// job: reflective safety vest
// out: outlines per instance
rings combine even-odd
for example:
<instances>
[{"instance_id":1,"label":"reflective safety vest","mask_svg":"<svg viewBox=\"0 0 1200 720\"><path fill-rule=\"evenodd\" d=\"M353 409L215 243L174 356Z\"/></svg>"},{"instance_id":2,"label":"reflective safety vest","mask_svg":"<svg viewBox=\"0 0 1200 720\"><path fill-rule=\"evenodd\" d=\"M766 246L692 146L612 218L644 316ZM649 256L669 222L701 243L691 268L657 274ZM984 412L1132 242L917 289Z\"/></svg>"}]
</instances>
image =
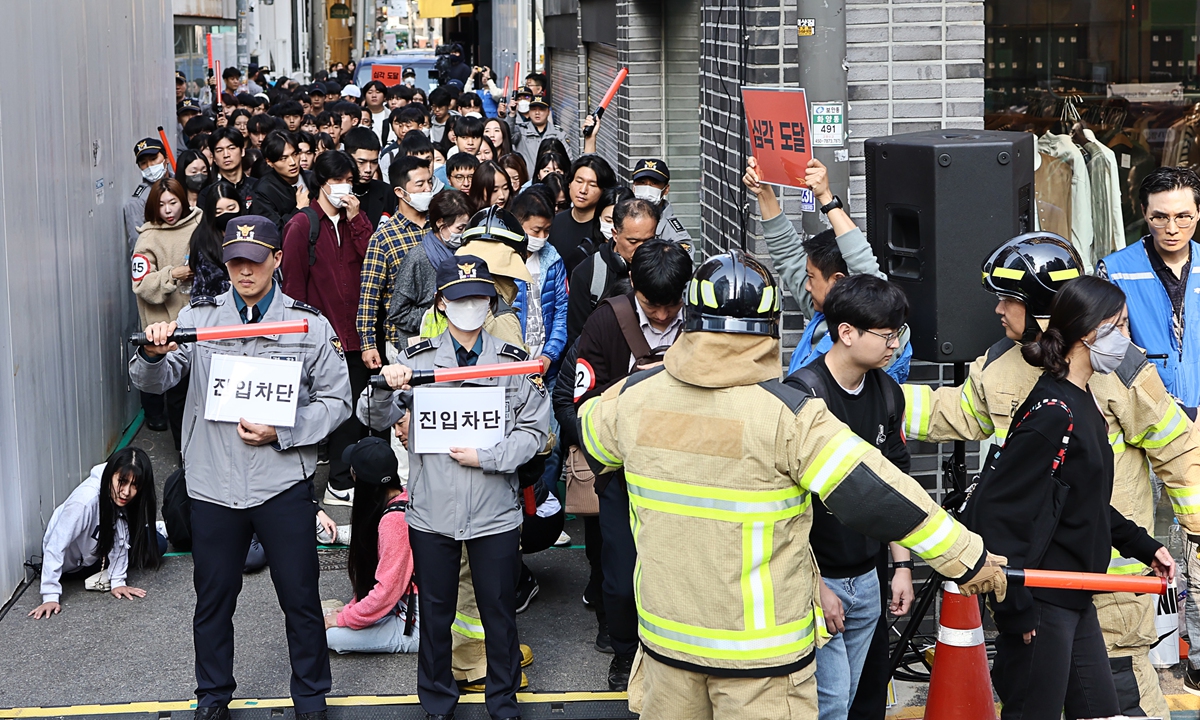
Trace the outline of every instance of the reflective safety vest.
<instances>
[{"instance_id":1,"label":"reflective safety vest","mask_svg":"<svg viewBox=\"0 0 1200 720\"><path fill-rule=\"evenodd\" d=\"M1124 516L1153 533L1154 495L1150 477L1150 465L1166 484L1176 515L1190 532L1200 531L1200 447L1187 437L1191 428L1188 418L1166 392L1154 366L1136 346L1131 348L1120 368L1110 375L1094 374L1089 385L1109 427L1108 438L1114 454L1114 485L1111 504ZM970 366L968 380L960 387L935 388L910 384L902 386L906 402L905 435L922 441L983 440L992 436L1003 443L1016 411L1040 377L1041 371L1025 362L1016 343L1003 339ZM1135 560L1122 557L1114 548L1108 570L1110 574L1144 574L1149 568Z\"/></svg>"},{"instance_id":2,"label":"reflective safety vest","mask_svg":"<svg viewBox=\"0 0 1200 720\"><path fill-rule=\"evenodd\" d=\"M886 540L898 540L952 578L968 573L982 557L982 541L937 507L923 488L900 472L832 415L821 401L774 381L716 389L688 385L662 370L636 374L581 406L581 438L586 452L604 469L624 468L630 503L631 524L638 555L634 578L640 637L647 651L665 663L719 674L722 669L762 677L792 673L809 662L824 624L817 589L819 573L809 545L813 492L850 527Z\"/></svg>"},{"instance_id":3,"label":"reflective safety vest","mask_svg":"<svg viewBox=\"0 0 1200 720\"><path fill-rule=\"evenodd\" d=\"M1174 331L1173 308L1166 290L1151 264L1144 241L1140 241L1104 258L1103 262L1109 280L1120 288L1126 295L1129 314L1131 336L1134 342L1152 356L1166 356L1153 358L1166 389L1188 407L1200 406L1200 325L1200 274L1200 244L1191 241L1191 263L1182 270L1188 275L1183 311L1185 328L1181 345Z\"/></svg>"}]
</instances>

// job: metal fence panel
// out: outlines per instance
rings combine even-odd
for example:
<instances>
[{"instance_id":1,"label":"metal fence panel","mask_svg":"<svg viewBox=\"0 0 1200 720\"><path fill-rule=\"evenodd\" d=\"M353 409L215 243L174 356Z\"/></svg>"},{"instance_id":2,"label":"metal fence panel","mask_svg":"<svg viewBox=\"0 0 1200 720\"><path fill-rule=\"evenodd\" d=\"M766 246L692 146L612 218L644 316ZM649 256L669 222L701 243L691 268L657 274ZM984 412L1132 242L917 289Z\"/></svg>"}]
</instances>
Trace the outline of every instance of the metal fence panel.
<instances>
[{"instance_id":1,"label":"metal fence panel","mask_svg":"<svg viewBox=\"0 0 1200 720\"><path fill-rule=\"evenodd\" d=\"M134 313L121 208L140 180L129 151L138 138L154 135L161 124L174 136L172 65L172 13L171 0L23 0L4 3L5 21L0 27L0 62L6 67L35 67L35 74L10 73L0 78L0 286L0 527L0 595L6 597L24 578L23 561L40 551L41 537L52 512L96 463L102 461L136 411L136 394L128 389L121 336L132 329Z\"/></svg>"}]
</instances>

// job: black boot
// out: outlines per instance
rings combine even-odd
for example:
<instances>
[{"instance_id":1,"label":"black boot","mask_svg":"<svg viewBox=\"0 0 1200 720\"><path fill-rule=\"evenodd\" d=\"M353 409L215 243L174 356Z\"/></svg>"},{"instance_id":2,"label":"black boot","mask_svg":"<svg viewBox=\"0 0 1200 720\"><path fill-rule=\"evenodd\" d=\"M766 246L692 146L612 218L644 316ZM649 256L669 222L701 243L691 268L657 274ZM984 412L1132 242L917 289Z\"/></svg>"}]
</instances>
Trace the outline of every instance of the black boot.
<instances>
[{"instance_id":1,"label":"black boot","mask_svg":"<svg viewBox=\"0 0 1200 720\"><path fill-rule=\"evenodd\" d=\"M623 692L627 690L630 675L635 655L619 655L614 655L610 665L608 676L608 682L610 691L617 692Z\"/></svg>"},{"instance_id":2,"label":"black boot","mask_svg":"<svg viewBox=\"0 0 1200 720\"><path fill-rule=\"evenodd\" d=\"M229 708L225 705L218 706L198 707L195 712L194 716L194 720L230 720Z\"/></svg>"}]
</instances>

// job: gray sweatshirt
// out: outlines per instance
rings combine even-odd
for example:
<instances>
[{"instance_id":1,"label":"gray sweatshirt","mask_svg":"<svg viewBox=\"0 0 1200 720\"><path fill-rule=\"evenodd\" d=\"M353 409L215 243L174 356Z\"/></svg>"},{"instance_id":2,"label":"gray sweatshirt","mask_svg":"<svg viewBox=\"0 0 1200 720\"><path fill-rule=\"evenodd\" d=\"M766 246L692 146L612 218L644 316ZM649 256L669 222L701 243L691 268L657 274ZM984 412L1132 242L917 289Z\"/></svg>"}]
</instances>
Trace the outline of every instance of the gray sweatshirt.
<instances>
[{"instance_id":1,"label":"gray sweatshirt","mask_svg":"<svg viewBox=\"0 0 1200 720\"><path fill-rule=\"evenodd\" d=\"M60 579L63 574L77 571L99 561L97 532L100 520L99 499L101 480L105 464L93 466L90 474L52 514L43 542L43 561L40 590L43 602L59 602L62 590ZM129 536L128 525L124 517L117 517L113 546L108 556L107 568L113 589L125 586L128 568Z\"/></svg>"}]
</instances>

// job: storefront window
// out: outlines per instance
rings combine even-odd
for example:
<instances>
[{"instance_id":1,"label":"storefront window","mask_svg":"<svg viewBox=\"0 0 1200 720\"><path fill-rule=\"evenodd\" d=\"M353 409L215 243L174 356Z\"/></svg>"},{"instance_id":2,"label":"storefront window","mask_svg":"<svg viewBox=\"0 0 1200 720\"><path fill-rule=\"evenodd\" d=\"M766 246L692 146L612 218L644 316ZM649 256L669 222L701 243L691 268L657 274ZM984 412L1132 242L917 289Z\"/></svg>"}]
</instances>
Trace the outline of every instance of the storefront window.
<instances>
[{"instance_id":1,"label":"storefront window","mask_svg":"<svg viewBox=\"0 0 1200 720\"><path fill-rule=\"evenodd\" d=\"M223 68L231 66L236 60L236 26L217 26L186 24L177 24L174 28L175 69L184 73L188 80L188 97L199 98L204 103L210 102L205 86L205 79L207 75L207 33L213 33L214 58L222 63Z\"/></svg>"},{"instance_id":2,"label":"storefront window","mask_svg":"<svg viewBox=\"0 0 1200 720\"><path fill-rule=\"evenodd\" d=\"M1136 191L1143 177L1159 165L1200 166L1200 83L1197 78L1197 25L1200 3L1195 0L986 0L985 91L986 126L990 129L1028 131L1038 135L1039 162L1035 181L1042 227L1070 237L1090 264L1146 233ZM1087 176L1086 188L1077 178Z\"/></svg>"}]
</instances>

